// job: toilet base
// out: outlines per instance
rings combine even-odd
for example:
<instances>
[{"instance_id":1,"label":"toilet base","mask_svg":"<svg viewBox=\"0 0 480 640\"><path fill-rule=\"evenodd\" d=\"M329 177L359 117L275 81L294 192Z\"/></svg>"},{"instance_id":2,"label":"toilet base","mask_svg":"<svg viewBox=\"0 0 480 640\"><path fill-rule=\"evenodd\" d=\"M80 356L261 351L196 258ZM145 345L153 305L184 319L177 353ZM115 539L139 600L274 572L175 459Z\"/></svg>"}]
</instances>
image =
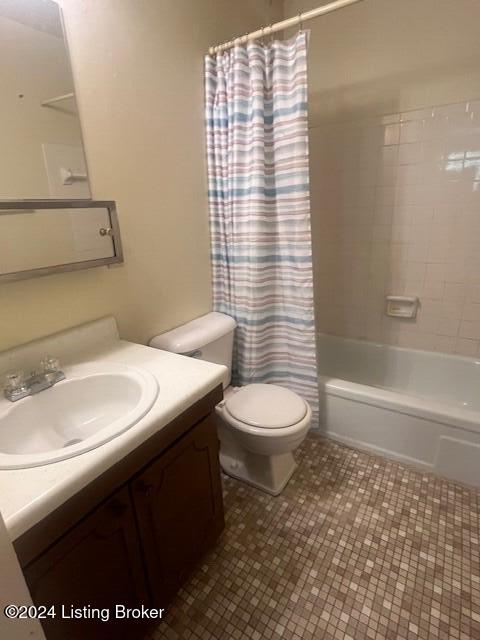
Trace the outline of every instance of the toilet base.
<instances>
[{"instance_id":1,"label":"toilet base","mask_svg":"<svg viewBox=\"0 0 480 640\"><path fill-rule=\"evenodd\" d=\"M297 465L291 452L269 456L252 453L247 451L243 451L240 457L237 449L235 458L227 454L221 447L219 456L222 469L226 474L274 496L279 495L284 489L294 472Z\"/></svg>"}]
</instances>

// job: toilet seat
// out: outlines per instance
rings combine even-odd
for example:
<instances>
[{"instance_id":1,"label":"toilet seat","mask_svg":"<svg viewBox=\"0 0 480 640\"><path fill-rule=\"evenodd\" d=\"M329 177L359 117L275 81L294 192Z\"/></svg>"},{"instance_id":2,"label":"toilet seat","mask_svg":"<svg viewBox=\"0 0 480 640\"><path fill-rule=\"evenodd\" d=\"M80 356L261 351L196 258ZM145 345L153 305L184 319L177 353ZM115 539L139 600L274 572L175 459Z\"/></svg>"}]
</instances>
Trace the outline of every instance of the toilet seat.
<instances>
[{"instance_id":1,"label":"toilet seat","mask_svg":"<svg viewBox=\"0 0 480 640\"><path fill-rule=\"evenodd\" d=\"M308 411L307 404L299 395L284 387L278 385L253 383L240 388L230 395L226 400L224 409L231 418L237 423L260 429L282 429L294 426L303 421Z\"/></svg>"}]
</instances>

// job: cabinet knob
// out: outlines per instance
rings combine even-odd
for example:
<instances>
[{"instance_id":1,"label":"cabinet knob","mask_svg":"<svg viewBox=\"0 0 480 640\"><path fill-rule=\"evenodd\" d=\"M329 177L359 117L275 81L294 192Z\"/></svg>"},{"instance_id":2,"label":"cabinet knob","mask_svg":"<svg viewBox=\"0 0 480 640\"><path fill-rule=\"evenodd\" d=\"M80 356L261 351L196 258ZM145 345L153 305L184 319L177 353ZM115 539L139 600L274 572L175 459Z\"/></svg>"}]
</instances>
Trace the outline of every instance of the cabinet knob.
<instances>
[{"instance_id":1,"label":"cabinet knob","mask_svg":"<svg viewBox=\"0 0 480 640\"><path fill-rule=\"evenodd\" d=\"M143 481L140 481L137 485L137 491L147 497L149 497L153 494L154 486L153 484L147 483Z\"/></svg>"}]
</instances>

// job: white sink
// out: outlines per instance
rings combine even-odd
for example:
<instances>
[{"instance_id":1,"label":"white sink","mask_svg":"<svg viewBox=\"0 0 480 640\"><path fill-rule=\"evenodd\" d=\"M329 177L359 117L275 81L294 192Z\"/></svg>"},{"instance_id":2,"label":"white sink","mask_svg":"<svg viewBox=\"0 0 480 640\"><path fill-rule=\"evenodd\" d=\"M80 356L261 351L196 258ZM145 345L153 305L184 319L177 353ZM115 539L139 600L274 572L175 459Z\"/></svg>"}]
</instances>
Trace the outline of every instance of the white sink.
<instances>
[{"instance_id":1,"label":"white sink","mask_svg":"<svg viewBox=\"0 0 480 640\"><path fill-rule=\"evenodd\" d=\"M3 398L0 401L0 469L26 468L48 464L78 455L97 447L114 438L134 425L150 410L158 395L158 385L155 377L145 370L108 362L90 363L64 368L67 379L44 391L13 403Z\"/></svg>"}]
</instances>

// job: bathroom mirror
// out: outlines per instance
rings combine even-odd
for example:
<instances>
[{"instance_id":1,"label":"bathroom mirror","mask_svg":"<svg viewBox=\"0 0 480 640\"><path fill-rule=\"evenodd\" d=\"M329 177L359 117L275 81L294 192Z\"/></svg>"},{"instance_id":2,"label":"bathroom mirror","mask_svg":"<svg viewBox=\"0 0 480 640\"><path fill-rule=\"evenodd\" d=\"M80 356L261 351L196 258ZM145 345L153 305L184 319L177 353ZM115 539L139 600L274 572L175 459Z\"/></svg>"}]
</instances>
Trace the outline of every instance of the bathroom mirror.
<instances>
[{"instance_id":1,"label":"bathroom mirror","mask_svg":"<svg viewBox=\"0 0 480 640\"><path fill-rule=\"evenodd\" d=\"M22 202L0 202L0 282L29 278L59 272L77 270L106 265L123 261L120 235L115 203L111 201L76 200L68 201L59 200L45 201L26 200Z\"/></svg>"},{"instance_id":2,"label":"bathroom mirror","mask_svg":"<svg viewBox=\"0 0 480 640\"><path fill-rule=\"evenodd\" d=\"M3 151L0 155L0 199L87 199L91 197L79 118L76 105L73 80L60 8L53 0L0 0L0 86L2 90L0 105L0 136Z\"/></svg>"}]
</instances>

